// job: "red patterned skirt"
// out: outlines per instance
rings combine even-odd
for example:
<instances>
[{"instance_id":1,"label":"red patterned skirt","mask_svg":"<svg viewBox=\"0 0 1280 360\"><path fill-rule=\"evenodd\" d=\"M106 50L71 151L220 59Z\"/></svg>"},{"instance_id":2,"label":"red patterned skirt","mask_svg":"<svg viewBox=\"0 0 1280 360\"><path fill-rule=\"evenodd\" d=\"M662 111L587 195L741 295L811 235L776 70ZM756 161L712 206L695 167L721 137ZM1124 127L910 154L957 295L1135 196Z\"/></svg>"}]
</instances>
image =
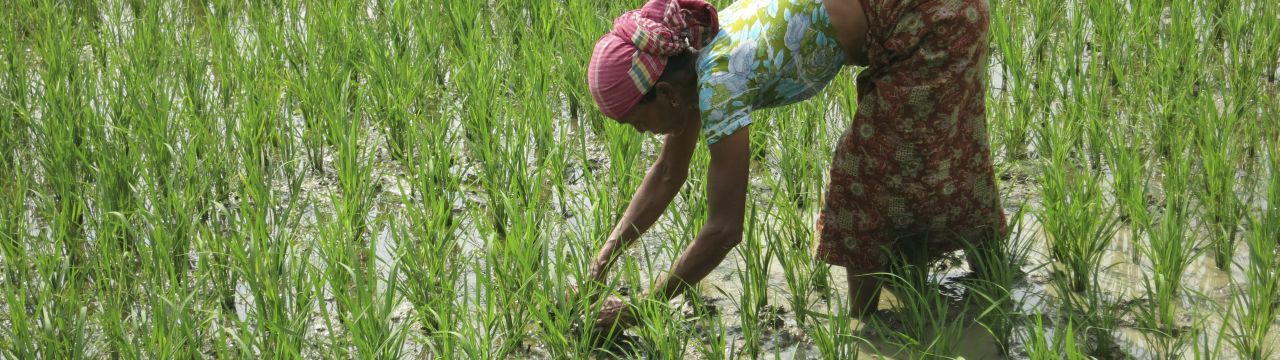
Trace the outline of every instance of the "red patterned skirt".
<instances>
[{"instance_id":1,"label":"red patterned skirt","mask_svg":"<svg viewBox=\"0 0 1280 360\"><path fill-rule=\"evenodd\" d=\"M858 107L853 123L837 144L823 208L818 221L818 239L813 252L816 259L864 273L883 270L892 251L901 248L924 248L933 256L1006 235L1007 227L995 182L985 115L988 48L988 10L986 0L861 0L869 20L867 54L871 65L857 77ZM919 242L910 247L901 247L905 241Z\"/></svg>"}]
</instances>

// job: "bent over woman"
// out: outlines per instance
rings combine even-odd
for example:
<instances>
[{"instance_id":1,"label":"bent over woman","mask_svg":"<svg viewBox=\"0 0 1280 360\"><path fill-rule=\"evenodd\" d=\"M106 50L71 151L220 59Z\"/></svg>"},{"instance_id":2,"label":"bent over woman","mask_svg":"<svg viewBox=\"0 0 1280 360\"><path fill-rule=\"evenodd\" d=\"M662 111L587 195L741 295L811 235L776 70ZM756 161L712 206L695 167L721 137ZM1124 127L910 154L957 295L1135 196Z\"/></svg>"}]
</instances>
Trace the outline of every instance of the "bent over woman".
<instances>
[{"instance_id":1,"label":"bent over woman","mask_svg":"<svg viewBox=\"0 0 1280 360\"><path fill-rule=\"evenodd\" d=\"M814 258L846 268L854 317L876 309L880 284L867 274L883 271L892 252L909 251L932 256L1006 235L1006 224L995 185L985 118L988 11L985 0L739 0L720 12L703 0L650 0L645 6L616 18L613 29L598 41L589 64L588 83L595 102L606 116L642 131L666 135L663 147L619 222L592 263L591 278L602 282L617 254L653 225L685 182L692 154L701 139L709 148L711 157L707 186L709 215L697 236L647 295L666 299L704 278L741 241L749 173L749 134L754 110L791 104L809 98L834 79L844 64L868 67L857 76L858 106L854 119L836 146L814 247ZM596 325L632 325L620 300L612 298Z\"/></svg>"}]
</instances>

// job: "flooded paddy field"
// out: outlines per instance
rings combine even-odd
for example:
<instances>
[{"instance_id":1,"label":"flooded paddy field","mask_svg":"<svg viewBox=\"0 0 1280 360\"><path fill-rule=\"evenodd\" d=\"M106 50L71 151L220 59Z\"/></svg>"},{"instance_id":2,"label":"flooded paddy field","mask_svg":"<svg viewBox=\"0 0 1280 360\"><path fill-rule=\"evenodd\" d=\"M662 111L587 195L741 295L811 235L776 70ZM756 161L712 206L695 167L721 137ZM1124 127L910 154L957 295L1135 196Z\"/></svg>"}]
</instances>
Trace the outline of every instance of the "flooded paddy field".
<instances>
[{"instance_id":1,"label":"flooded paddy field","mask_svg":"<svg viewBox=\"0 0 1280 360\"><path fill-rule=\"evenodd\" d=\"M657 224L626 252L606 284L586 283L587 269L655 158L662 141L599 115L585 86L587 57L613 17L641 2L543 1L464 1L242 2L238 1L70 2L18 0L0 11L0 308L0 358L659 358L1270 359L1280 358L1280 18L1280 5L1262 1L991 1L988 124L1010 236L976 266L960 251L931 264L887 274L880 312L864 320L849 320L845 271L813 261L810 251L834 146L857 110L852 67L812 100L754 113L750 188L744 240L699 286L667 302L640 296L700 230L707 217L707 150L697 150L687 184ZM641 325L604 340L589 324L605 295L634 303Z\"/></svg>"}]
</instances>

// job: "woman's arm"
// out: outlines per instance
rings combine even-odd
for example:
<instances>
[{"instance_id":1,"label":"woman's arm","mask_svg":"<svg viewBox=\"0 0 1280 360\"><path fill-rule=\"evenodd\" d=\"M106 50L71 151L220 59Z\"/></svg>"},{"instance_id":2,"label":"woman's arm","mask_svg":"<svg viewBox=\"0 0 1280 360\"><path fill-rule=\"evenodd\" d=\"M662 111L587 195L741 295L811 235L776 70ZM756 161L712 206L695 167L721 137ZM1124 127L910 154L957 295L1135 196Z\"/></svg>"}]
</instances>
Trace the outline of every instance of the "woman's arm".
<instances>
[{"instance_id":1,"label":"woman's arm","mask_svg":"<svg viewBox=\"0 0 1280 360\"><path fill-rule=\"evenodd\" d=\"M660 279L651 289L651 293L663 299L669 299L691 284L697 283L710 273L742 239L746 196L748 187L750 152L748 125L710 147L711 157L707 188L708 198L708 219L695 240L684 251L673 265L671 271Z\"/></svg>"},{"instance_id":2,"label":"woman's arm","mask_svg":"<svg viewBox=\"0 0 1280 360\"><path fill-rule=\"evenodd\" d=\"M609 269L620 251L624 250L636 239L651 227L674 198L686 180L691 159L699 138L700 122L696 120L687 121L684 131L676 135L667 135L663 147L657 160L649 170L630 202L622 217L593 261L590 271L590 278L596 281L603 282Z\"/></svg>"}]
</instances>

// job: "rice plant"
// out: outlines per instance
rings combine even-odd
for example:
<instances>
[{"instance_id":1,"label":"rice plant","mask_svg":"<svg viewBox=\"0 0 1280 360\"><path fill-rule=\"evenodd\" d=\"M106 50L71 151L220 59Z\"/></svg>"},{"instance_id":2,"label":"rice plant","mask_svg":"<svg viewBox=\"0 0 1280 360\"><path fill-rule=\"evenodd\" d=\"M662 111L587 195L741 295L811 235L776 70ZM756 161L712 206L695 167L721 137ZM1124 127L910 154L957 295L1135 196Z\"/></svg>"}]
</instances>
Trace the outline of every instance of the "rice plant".
<instances>
[{"instance_id":1,"label":"rice plant","mask_svg":"<svg viewBox=\"0 0 1280 360\"><path fill-rule=\"evenodd\" d=\"M1226 331L1232 335L1226 338L1241 356L1251 358L1268 358L1280 351L1274 343L1268 340L1268 334L1273 331L1274 321L1277 316L1276 299L1280 299L1280 263L1276 258L1277 242L1275 241L1280 234L1280 209L1275 205L1280 203L1280 177L1276 176L1280 166L1280 156L1280 148L1274 141L1266 144L1270 161L1268 168L1271 173L1270 181L1266 184L1267 206L1250 221L1250 231L1245 240L1248 250L1247 263L1238 265L1244 271L1246 283L1235 285L1241 289L1241 296L1234 298L1230 305L1235 318L1235 325Z\"/></svg>"},{"instance_id":2,"label":"rice plant","mask_svg":"<svg viewBox=\"0 0 1280 360\"><path fill-rule=\"evenodd\" d=\"M836 300L830 308L834 310L825 319L816 316L808 317L810 321L804 325L808 334L814 341L821 357L828 358L857 359L863 354L858 349L868 341L857 336L852 326L852 322L843 320L849 318L849 308L840 300Z\"/></svg>"},{"instance_id":3,"label":"rice plant","mask_svg":"<svg viewBox=\"0 0 1280 360\"><path fill-rule=\"evenodd\" d=\"M755 206L748 210L747 223L742 246L737 247L744 268L737 270L742 284L742 292L736 300L740 313L743 337L746 347L744 354L753 357L763 356L762 351L759 347L763 340L763 334L771 326L777 326L771 317L777 315L769 313L768 295L771 290L768 283L771 264L774 255L772 248L766 248L764 242L760 239L762 223Z\"/></svg>"},{"instance_id":4,"label":"rice plant","mask_svg":"<svg viewBox=\"0 0 1280 360\"><path fill-rule=\"evenodd\" d=\"M1191 210L1188 192L1189 163L1185 155L1176 155L1162 166L1165 174L1163 183L1166 199L1164 211L1158 222L1153 223L1149 231L1151 236L1143 251L1151 267L1151 275L1143 279L1148 305L1138 309L1138 321L1157 353L1163 356L1171 356L1188 345L1192 329L1179 322L1179 308L1184 302L1185 291L1184 274L1199 251L1194 246L1190 234L1195 232L1185 220Z\"/></svg>"},{"instance_id":5,"label":"rice plant","mask_svg":"<svg viewBox=\"0 0 1280 360\"><path fill-rule=\"evenodd\" d=\"M1014 292L1018 283L1025 275L1022 268L1029 256L1031 244L1023 240L1021 232L1015 231L1007 237L993 239L991 243L980 246L969 245L965 250L973 277L965 283L968 299L977 310L973 317L992 335L1001 354L1008 356L1017 342L1015 330L1021 323L1022 316L1017 309L1021 308L1023 299L1015 297ZM1020 222L1023 214L1016 214L1011 229L1021 229Z\"/></svg>"},{"instance_id":6,"label":"rice plant","mask_svg":"<svg viewBox=\"0 0 1280 360\"><path fill-rule=\"evenodd\" d=\"M1053 286L1063 313L1071 317L1070 321L1080 327L1077 333L1094 339L1093 343L1081 342L1099 352L1113 351L1109 334L1117 317L1110 309L1109 299L1101 290L1101 275L1106 269L1102 257L1116 235L1118 221L1113 207L1103 200L1102 182L1097 173L1091 173L1070 157L1081 134L1076 127L1069 125L1064 128L1045 128L1039 147L1045 149L1047 157L1041 177L1044 198L1043 209L1038 218L1048 236L1050 257L1053 261Z\"/></svg>"},{"instance_id":7,"label":"rice plant","mask_svg":"<svg viewBox=\"0 0 1280 360\"><path fill-rule=\"evenodd\" d=\"M1054 359L1088 359L1085 349L1077 343L1076 327L1073 323L1069 322L1056 328L1051 332L1046 330L1044 318L1041 314L1035 314L1033 323L1027 343L1028 358L1045 360Z\"/></svg>"},{"instance_id":8,"label":"rice plant","mask_svg":"<svg viewBox=\"0 0 1280 360\"><path fill-rule=\"evenodd\" d=\"M929 265L919 258L907 258L914 255L902 255L893 260L898 264L890 274L884 274L886 286L901 303L896 318L901 321L900 328L874 320L870 321L873 327L883 328L888 327L890 335L887 340L906 349L911 358L929 358L958 353L962 346L960 340L966 321L962 310L968 307L966 302L957 306L952 299L943 294L941 283L929 276Z\"/></svg>"}]
</instances>

